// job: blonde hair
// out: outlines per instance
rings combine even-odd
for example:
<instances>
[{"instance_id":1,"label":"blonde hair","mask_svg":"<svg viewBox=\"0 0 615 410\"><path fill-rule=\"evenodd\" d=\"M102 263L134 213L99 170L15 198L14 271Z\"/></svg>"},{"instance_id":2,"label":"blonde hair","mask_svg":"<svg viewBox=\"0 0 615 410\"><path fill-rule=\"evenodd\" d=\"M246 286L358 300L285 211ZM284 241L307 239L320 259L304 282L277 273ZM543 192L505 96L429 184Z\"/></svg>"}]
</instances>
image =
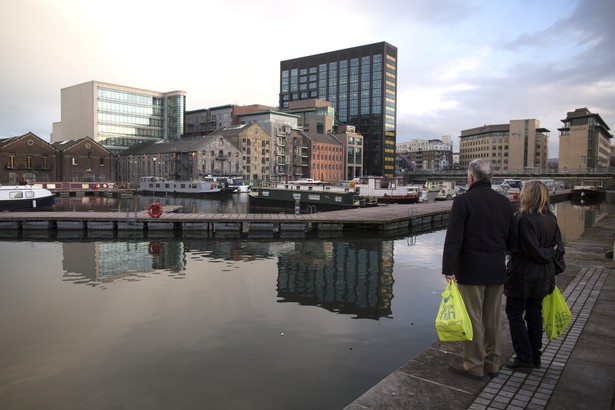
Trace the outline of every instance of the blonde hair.
<instances>
[{"instance_id":1,"label":"blonde hair","mask_svg":"<svg viewBox=\"0 0 615 410\"><path fill-rule=\"evenodd\" d=\"M520 213L527 214L546 214L551 213L550 197L549 196L548 187L543 182L537 181L528 181L523 183L520 199Z\"/></svg>"}]
</instances>

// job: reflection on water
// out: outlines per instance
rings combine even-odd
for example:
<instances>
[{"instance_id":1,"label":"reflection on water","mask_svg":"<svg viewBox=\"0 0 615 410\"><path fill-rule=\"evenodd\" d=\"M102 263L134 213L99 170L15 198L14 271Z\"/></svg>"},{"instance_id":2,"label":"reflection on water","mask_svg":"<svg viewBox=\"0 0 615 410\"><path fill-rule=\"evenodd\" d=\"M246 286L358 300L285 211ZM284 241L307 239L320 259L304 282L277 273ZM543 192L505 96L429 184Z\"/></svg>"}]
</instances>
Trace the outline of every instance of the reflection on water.
<instances>
[{"instance_id":1,"label":"reflection on water","mask_svg":"<svg viewBox=\"0 0 615 410\"><path fill-rule=\"evenodd\" d=\"M371 318L376 319L390 316L393 293L392 261L393 253L393 241L385 241L378 239L362 239L351 241L334 241L268 242L225 240L208 241L170 240L84 242L67 242L62 245L64 280L94 286L122 279L136 280L146 277L142 275L162 270L172 277L183 279L188 261L194 263L220 260L239 261L251 261L273 257L277 259L277 282L278 302L293 302L305 305L315 305L334 312L354 315L358 318Z\"/></svg>"},{"instance_id":2,"label":"reflection on water","mask_svg":"<svg viewBox=\"0 0 615 410\"><path fill-rule=\"evenodd\" d=\"M564 243L575 240L581 236L585 230L593 226L602 215L615 211L615 191L607 191L606 199L597 203L576 204L569 201L557 203L554 206L560 228L562 232Z\"/></svg>"},{"instance_id":3,"label":"reflection on water","mask_svg":"<svg viewBox=\"0 0 615 410\"><path fill-rule=\"evenodd\" d=\"M147 196L139 195L128 198L122 198L91 196L83 196L79 197L71 196L60 196L56 197L57 202L54 208L57 212L76 211L110 211L127 212L142 211L153 201L158 200L163 206L170 205L177 205L182 206L182 212L187 213L244 213L248 212L248 193L241 194L228 194L203 198L191 198L167 196Z\"/></svg>"},{"instance_id":4,"label":"reflection on water","mask_svg":"<svg viewBox=\"0 0 615 410\"><path fill-rule=\"evenodd\" d=\"M393 241L362 240L349 242L308 242L296 243L293 250L278 256L278 295L281 302L295 302L304 305L316 305L331 311L346 314L352 314L359 318L368 318L377 319L391 315L391 302L393 295L392 261L393 257Z\"/></svg>"}]
</instances>

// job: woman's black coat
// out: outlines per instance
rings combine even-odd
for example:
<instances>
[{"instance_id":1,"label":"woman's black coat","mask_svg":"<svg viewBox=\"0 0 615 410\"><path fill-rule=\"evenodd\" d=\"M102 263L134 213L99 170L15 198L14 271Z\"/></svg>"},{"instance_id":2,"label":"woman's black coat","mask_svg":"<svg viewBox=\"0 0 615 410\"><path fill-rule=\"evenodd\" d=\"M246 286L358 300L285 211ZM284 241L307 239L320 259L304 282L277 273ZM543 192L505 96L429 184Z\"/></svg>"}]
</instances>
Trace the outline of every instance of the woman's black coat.
<instances>
[{"instance_id":1,"label":"woman's black coat","mask_svg":"<svg viewBox=\"0 0 615 410\"><path fill-rule=\"evenodd\" d=\"M516 216L517 236L517 244L513 247L511 258L508 265L508 275L504 292L507 297L528 298L542 298L552 291L555 285L555 275L559 273L556 269L556 260L563 262L563 256L565 252L560 230L558 226L556 217L553 213L541 214L520 214Z\"/></svg>"}]
</instances>

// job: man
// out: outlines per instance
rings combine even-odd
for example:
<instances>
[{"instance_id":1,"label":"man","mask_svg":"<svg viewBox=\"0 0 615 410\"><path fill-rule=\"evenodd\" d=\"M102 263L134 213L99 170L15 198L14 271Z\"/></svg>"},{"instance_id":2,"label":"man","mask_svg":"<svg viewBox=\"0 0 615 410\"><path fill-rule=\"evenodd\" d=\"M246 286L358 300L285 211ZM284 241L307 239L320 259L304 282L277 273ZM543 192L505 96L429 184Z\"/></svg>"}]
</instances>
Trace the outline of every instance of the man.
<instances>
[{"instance_id":1,"label":"man","mask_svg":"<svg viewBox=\"0 0 615 410\"><path fill-rule=\"evenodd\" d=\"M463 342L463 366L450 364L449 369L458 374L474 379L482 379L485 373L494 378L499 372L501 356L501 319L500 319L503 285L506 279L506 269L505 265L506 251L514 242L516 233L513 212L510 200L491 188L493 169L488 161L479 159L471 162L468 167L467 179L468 191L456 197L453 202L444 244L442 272L447 280L456 280L461 294L473 326L473 340Z\"/></svg>"}]
</instances>

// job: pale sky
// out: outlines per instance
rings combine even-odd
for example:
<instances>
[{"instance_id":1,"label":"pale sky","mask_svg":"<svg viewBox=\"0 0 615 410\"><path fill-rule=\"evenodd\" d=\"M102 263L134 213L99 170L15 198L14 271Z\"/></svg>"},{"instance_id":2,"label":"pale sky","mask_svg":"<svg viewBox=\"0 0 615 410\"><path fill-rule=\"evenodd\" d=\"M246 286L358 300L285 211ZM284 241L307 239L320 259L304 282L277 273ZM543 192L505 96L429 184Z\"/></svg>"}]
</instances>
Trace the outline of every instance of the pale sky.
<instances>
[{"instance_id":1,"label":"pale sky","mask_svg":"<svg viewBox=\"0 0 615 410\"><path fill-rule=\"evenodd\" d=\"M452 136L457 151L460 131L486 124L501 124L513 119L537 118L550 132L549 157L557 157L559 128L568 111L584 107L599 115L615 131L615 0L349 0L227 0L218 2L190 0L0 0L0 138L22 135L30 131L48 141L53 123L60 120L60 89L93 80L163 92L185 90L188 111L228 104L262 104L276 106L278 102L280 61L383 41L398 47L397 141Z\"/></svg>"}]
</instances>

